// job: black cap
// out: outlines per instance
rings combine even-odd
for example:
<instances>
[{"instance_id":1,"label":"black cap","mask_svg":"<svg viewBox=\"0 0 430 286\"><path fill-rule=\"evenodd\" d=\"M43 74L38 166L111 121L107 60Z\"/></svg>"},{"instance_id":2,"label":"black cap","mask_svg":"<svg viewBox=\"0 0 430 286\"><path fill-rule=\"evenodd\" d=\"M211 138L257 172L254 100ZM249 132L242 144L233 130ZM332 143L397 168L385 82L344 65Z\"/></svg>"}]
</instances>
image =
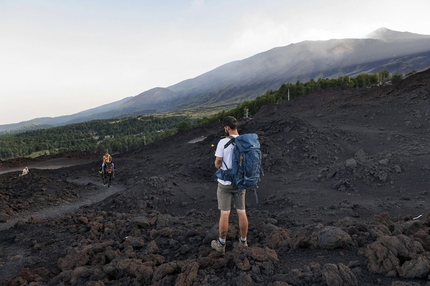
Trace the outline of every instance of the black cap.
<instances>
[{"instance_id":1,"label":"black cap","mask_svg":"<svg viewBox=\"0 0 430 286\"><path fill-rule=\"evenodd\" d=\"M232 116L228 116L224 118L223 122L223 126L227 126L234 130L238 128L237 127L238 123L236 118Z\"/></svg>"}]
</instances>

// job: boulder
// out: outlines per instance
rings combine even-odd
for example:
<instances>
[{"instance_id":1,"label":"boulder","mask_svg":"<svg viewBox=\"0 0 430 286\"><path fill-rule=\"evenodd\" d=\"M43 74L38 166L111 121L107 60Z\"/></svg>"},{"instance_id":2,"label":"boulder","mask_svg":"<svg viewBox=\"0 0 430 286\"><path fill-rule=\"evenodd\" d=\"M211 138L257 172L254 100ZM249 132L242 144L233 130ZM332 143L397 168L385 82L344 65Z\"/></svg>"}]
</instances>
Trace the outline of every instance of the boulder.
<instances>
[{"instance_id":1,"label":"boulder","mask_svg":"<svg viewBox=\"0 0 430 286\"><path fill-rule=\"evenodd\" d=\"M359 285L356 277L348 267L341 263L337 264L325 264L322 269L322 276L327 285L334 286L350 286Z\"/></svg>"}]
</instances>

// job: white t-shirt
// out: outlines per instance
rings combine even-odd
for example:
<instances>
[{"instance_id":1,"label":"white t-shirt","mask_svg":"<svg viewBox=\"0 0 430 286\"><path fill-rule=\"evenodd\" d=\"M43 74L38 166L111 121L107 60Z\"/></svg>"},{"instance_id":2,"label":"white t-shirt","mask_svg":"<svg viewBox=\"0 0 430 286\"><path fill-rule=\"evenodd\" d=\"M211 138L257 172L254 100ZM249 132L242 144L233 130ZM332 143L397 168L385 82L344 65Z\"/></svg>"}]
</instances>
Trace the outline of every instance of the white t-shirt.
<instances>
[{"instance_id":1,"label":"white t-shirt","mask_svg":"<svg viewBox=\"0 0 430 286\"><path fill-rule=\"evenodd\" d=\"M223 160L221 167L222 170L231 169L232 167L232 153L234 146L233 144L229 144L228 148L224 148L225 144L229 142L232 139L228 137L221 139L218 143L215 154L216 157L221 157ZM217 179L219 183L223 184L224 185L231 185L231 181L226 181L219 179ZM232 135L230 136L236 137L239 135Z\"/></svg>"}]
</instances>

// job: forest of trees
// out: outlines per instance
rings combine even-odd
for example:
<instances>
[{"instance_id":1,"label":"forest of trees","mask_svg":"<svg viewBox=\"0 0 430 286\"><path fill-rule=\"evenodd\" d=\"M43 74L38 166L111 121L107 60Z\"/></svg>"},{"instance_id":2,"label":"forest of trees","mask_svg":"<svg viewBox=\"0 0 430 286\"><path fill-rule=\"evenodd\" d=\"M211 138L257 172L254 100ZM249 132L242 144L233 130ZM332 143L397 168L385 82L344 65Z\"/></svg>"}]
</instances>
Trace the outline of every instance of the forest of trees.
<instances>
[{"instance_id":1,"label":"forest of trees","mask_svg":"<svg viewBox=\"0 0 430 286\"><path fill-rule=\"evenodd\" d=\"M262 106L273 103L278 103L284 100L289 100L315 92L322 89L346 86L360 88L384 84L390 81L396 83L403 79L402 75L396 74L390 77L388 71L383 71L376 74L361 74L354 78L345 76L334 79L323 78L302 83L298 81L294 84L290 83L284 84L276 91L269 91L252 101L246 101L231 110L220 112L212 116L198 119L187 116L163 115L142 116L138 117L106 120L97 120L57 127L28 131L20 133L0 135L0 159L3 160L20 157L33 157L41 155L55 154L68 151L98 151L103 152L107 150L112 153L121 153L133 150L145 144L151 143L174 134L179 131L223 119L226 115L231 115L241 119L244 115L244 109L248 110L249 114L256 114Z\"/></svg>"},{"instance_id":2,"label":"forest of trees","mask_svg":"<svg viewBox=\"0 0 430 286\"><path fill-rule=\"evenodd\" d=\"M97 151L104 152L108 150L113 153L120 153L129 151L171 135L178 131L178 127L185 122L189 123L193 119L183 116L155 116L150 116L130 118L125 118L113 120L98 120L51 128L28 131L16 134L6 134L0 136L0 159L7 159L21 157L54 154L67 151Z\"/></svg>"}]
</instances>

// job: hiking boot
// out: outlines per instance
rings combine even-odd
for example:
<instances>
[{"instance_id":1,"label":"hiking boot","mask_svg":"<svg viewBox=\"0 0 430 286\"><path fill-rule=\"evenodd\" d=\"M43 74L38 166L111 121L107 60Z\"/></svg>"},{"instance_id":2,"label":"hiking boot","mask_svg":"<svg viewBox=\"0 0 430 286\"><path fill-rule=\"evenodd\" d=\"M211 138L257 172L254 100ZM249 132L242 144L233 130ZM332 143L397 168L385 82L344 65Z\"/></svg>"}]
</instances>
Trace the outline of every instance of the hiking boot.
<instances>
[{"instance_id":1,"label":"hiking boot","mask_svg":"<svg viewBox=\"0 0 430 286\"><path fill-rule=\"evenodd\" d=\"M247 241L243 242L242 241L239 237L239 243L238 241L237 247L241 248L246 247L248 247Z\"/></svg>"},{"instance_id":2,"label":"hiking boot","mask_svg":"<svg viewBox=\"0 0 430 286\"><path fill-rule=\"evenodd\" d=\"M212 240L211 243L211 247L215 250L221 253L225 254L225 243L224 245L219 242L219 240Z\"/></svg>"}]
</instances>

